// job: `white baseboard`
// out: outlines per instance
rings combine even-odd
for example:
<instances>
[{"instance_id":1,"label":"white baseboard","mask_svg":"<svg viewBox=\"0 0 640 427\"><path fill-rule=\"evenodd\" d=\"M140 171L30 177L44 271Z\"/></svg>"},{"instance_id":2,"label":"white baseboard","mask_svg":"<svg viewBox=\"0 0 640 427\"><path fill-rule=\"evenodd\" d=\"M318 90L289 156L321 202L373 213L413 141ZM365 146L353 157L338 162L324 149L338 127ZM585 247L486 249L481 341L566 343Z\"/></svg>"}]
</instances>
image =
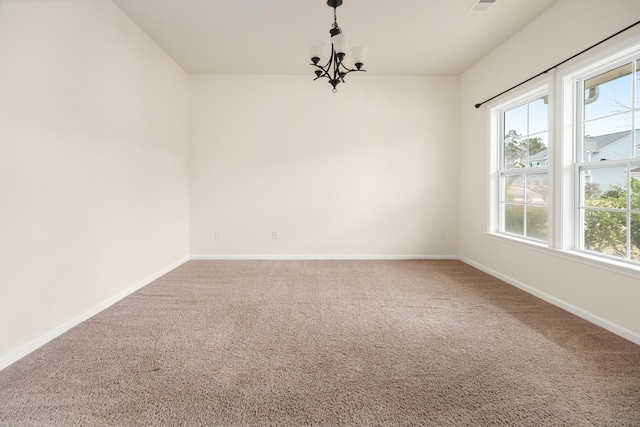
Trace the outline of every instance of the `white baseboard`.
<instances>
[{"instance_id":1,"label":"white baseboard","mask_svg":"<svg viewBox=\"0 0 640 427\"><path fill-rule=\"evenodd\" d=\"M530 294L558 307L607 330L636 344L640 345L640 334L625 328L599 316L573 305L514 279L464 257L459 257L460 261L499 279Z\"/></svg>"},{"instance_id":2,"label":"white baseboard","mask_svg":"<svg viewBox=\"0 0 640 427\"><path fill-rule=\"evenodd\" d=\"M294 255L266 255L255 254L251 255L191 255L190 260L459 260L459 256L455 255L355 255L333 254L316 254Z\"/></svg>"},{"instance_id":3,"label":"white baseboard","mask_svg":"<svg viewBox=\"0 0 640 427\"><path fill-rule=\"evenodd\" d=\"M21 346L5 355L0 356L0 370L4 369L27 355L86 320L97 314L107 308L129 295L145 286L189 260L189 256L178 261L149 276L137 283L124 290L86 311L31 341Z\"/></svg>"}]
</instances>

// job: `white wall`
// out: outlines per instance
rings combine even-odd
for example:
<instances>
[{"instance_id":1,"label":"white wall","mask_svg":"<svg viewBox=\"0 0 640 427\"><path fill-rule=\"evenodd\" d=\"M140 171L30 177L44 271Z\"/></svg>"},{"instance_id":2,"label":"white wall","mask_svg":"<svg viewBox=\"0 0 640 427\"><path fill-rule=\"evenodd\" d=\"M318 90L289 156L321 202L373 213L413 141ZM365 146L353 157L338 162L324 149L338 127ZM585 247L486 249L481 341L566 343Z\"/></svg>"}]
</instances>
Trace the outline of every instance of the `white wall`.
<instances>
[{"instance_id":1,"label":"white wall","mask_svg":"<svg viewBox=\"0 0 640 427\"><path fill-rule=\"evenodd\" d=\"M536 250L487 235L488 191L488 106L475 110L474 105L536 74L611 35L636 21L640 15L640 3L636 0L561 0L529 25L462 75L460 81L460 118L461 122L460 169L460 255L466 260L509 281L635 341L640 343L640 284L639 275L627 275L586 264L559 251ZM636 28L601 47L601 51L639 32ZM588 58L595 53L590 52L565 65L559 71Z\"/></svg>"},{"instance_id":2,"label":"white wall","mask_svg":"<svg viewBox=\"0 0 640 427\"><path fill-rule=\"evenodd\" d=\"M196 75L190 77L190 251L193 256L213 257L248 256L376 257L421 256L447 257L457 254L457 196L458 82L456 77L373 77L365 75L350 75L335 95L326 81L312 81L311 76L212 76ZM272 231L278 232L278 240L272 239Z\"/></svg>"},{"instance_id":3,"label":"white wall","mask_svg":"<svg viewBox=\"0 0 640 427\"><path fill-rule=\"evenodd\" d=\"M83 314L186 258L188 253L187 75L110 1L23 0L0 3L0 368L78 320Z\"/></svg>"}]
</instances>

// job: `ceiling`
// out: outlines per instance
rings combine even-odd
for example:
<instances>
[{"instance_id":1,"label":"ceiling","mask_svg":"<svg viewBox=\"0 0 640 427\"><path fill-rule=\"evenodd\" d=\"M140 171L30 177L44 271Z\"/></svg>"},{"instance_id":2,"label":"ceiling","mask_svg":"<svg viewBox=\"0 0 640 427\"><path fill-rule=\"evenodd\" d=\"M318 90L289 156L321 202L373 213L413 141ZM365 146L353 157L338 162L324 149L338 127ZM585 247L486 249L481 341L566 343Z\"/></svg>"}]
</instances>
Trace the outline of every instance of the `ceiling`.
<instances>
[{"instance_id":1,"label":"ceiling","mask_svg":"<svg viewBox=\"0 0 640 427\"><path fill-rule=\"evenodd\" d=\"M312 72L306 46L307 41L321 39L328 44L330 28L333 22L333 11L324 0L112 0L115 4L141 28L186 71L193 74L308 74ZM467 12L475 0L344 0L343 5L337 8L338 23L350 40L350 46L366 45L369 49L364 68L372 75L459 75L481 58L559 0L498 0L485 12Z\"/></svg>"}]
</instances>

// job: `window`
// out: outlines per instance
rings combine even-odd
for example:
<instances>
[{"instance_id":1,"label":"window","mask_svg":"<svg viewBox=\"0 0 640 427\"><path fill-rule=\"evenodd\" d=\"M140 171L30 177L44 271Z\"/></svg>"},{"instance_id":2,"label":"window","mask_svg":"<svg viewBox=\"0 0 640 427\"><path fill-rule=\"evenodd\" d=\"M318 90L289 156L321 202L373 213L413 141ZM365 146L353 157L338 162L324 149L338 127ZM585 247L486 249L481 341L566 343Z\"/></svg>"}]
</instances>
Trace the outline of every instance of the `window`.
<instances>
[{"instance_id":1,"label":"window","mask_svg":"<svg viewBox=\"0 0 640 427\"><path fill-rule=\"evenodd\" d=\"M577 92L576 125L576 156L575 163L579 192L578 199L576 248L605 257L640 263L640 61L640 52L634 56L608 63L585 75L575 79Z\"/></svg>"},{"instance_id":2,"label":"window","mask_svg":"<svg viewBox=\"0 0 640 427\"><path fill-rule=\"evenodd\" d=\"M532 243L588 256L590 260L599 259L611 266L629 265L640 266L640 37L636 37L617 52L597 59L586 60L569 71L558 73L527 93L521 92L491 109L491 172L490 231L501 236L513 237L526 244ZM558 123L555 129L549 123Z\"/></svg>"},{"instance_id":3,"label":"window","mask_svg":"<svg viewBox=\"0 0 640 427\"><path fill-rule=\"evenodd\" d=\"M499 137L498 164L499 175L498 208L499 232L535 241L546 242L548 234L548 150L549 142L548 97L545 89L511 105L498 108Z\"/></svg>"}]
</instances>

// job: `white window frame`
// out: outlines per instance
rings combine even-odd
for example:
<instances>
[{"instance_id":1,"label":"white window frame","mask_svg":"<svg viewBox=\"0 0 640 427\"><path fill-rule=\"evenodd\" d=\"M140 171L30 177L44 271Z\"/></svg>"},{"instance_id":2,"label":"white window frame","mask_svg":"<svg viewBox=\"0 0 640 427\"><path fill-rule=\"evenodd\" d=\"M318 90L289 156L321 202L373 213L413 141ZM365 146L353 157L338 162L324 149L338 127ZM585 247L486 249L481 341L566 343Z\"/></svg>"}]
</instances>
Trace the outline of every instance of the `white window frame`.
<instances>
[{"instance_id":1,"label":"white window frame","mask_svg":"<svg viewBox=\"0 0 640 427\"><path fill-rule=\"evenodd\" d=\"M606 169L618 167L626 167L628 174L630 164L640 162L635 146L640 141L636 141L636 129L640 127L640 110L638 106L638 93L637 82L635 77L640 70L636 62L640 60L640 42L635 42L631 47L619 48L616 53L603 55L598 59L590 61L590 65L583 65L571 73L567 73L563 79L563 86L572 89L564 94L566 103L568 95L572 98L570 116L565 116L563 120L567 126L571 124L573 137L565 140L563 144L573 146L572 157L565 163L573 169L572 180L573 184L572 231L572 250L605 260L617 263L627 263L634 266L640 266L640 261L632 260L629 252L625 258L601 253L585 248L584 235L584 215L586 211L583 200L580 171L586 167L594 169ZM584 93L582 83L590 78L632 62L633 77L632 82L631 133L632 139L635 143L630 157L619 159L607 160L606 164L587 161L583 158L584 125L583 111ZM633 213L639 213L630 209L630 177L627 177L627 207L619 212L626 214L628 224ZM626 241L627 251L631 248L630 236L627 232Z\"/></svg>"},{"instance_id":2,"label":"white window frame","mask_svg":"<svg viewBox=\"0 0 640 427\"><path fill-rule=\"evenodd\" d=\"M515 93L508 101L497 104L490 108L490 118L491 122L490 129L490 180L489 227L490 233L536 245L547 246L552 236L552 185L549 186L547 204L548 235L546 241L512 233L506 232L505 227L503 203L504 198L502 180L503 175L509 175L514 169L504 169L504 134L503 113L545 96L549 98L548 105L548 117L549 122L547 127L548 135L548 163L546 167L522 168L522 174L529 175L540 173L547 174L547 183L552 184L552 169L553 131L552 127L551 84L548 78L545 81Z\"/></svg>"},{"instance_id":3,"label":"white window frame","mask_svg":"<svg viewBox=\"0 0 640 427\"><path fill-rule=\"evenodd\" d=\"M581 250L576 239L580 239L578 208L580 201L579 169L576 165L577 154L576 143L579 137L576 112L579 108L576 87L578 78L598 74L607 69L614 68L616 62L621 65L637 56L640 51L640 35L634 35L608 48L599 49L584 60L550 71L488 104L489 171L488 175L489 201L487 208L487 232L492 237L508 243L587 265L595 265L602 269L640 279L640 263L626 261L617 257L608 258L598 253ZM500 233L499 205L500 180L499 111L512 108L543 91L546 86L549 96L548 199L549 219L547 244Z\"/></svg>"}]
</instances>

